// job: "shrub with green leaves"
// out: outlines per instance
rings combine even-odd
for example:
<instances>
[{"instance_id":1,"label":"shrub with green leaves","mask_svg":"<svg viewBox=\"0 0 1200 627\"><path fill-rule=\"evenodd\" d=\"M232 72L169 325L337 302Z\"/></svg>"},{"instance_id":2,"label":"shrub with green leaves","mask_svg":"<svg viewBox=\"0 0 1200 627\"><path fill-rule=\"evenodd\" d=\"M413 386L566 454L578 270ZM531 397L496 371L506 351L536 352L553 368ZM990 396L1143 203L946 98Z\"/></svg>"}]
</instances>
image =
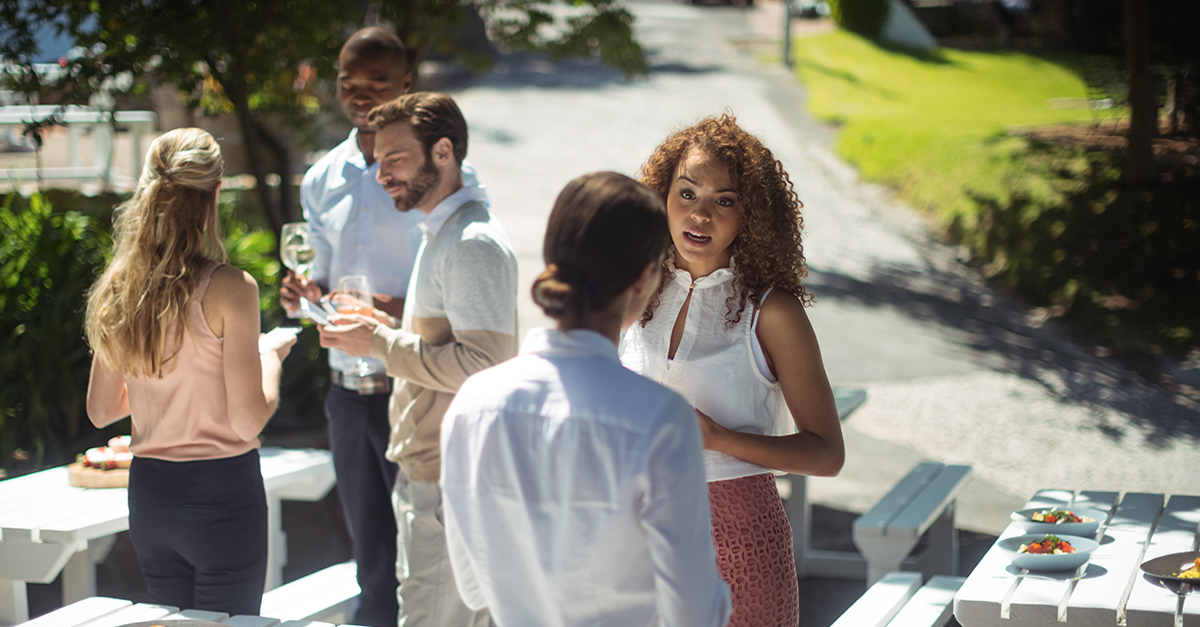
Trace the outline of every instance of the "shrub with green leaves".
<instances>
[{"instance_id":1,"label":"shrub with green leaves","mask_svg":"<svg viewBox=\"0 0 1200 627\"><path fill-rule=\"evenodd\" d=\"M840 27L865 36L873 38L879 37L888 16L890 8L889 0L829 0L831 17Z\"/></svg>"},{"instance_id":2,"label":"shrub with green leaves","mask_svg":"<svg viewBox=\"0 0 1200 627\"><path fill-rule=\"evenodd\" d=\"M7 468L17 461L40 465L43 460L60 456L60 445L93 430L86 418L85 404L90 356L83 334L84 295L104 265L111 243L108 235L93 219L76 212L56 212L40 193L26 199L11 193L0 206L0 335L4 344L0 348L0 464Z\"/></svg>"}]
</instances>

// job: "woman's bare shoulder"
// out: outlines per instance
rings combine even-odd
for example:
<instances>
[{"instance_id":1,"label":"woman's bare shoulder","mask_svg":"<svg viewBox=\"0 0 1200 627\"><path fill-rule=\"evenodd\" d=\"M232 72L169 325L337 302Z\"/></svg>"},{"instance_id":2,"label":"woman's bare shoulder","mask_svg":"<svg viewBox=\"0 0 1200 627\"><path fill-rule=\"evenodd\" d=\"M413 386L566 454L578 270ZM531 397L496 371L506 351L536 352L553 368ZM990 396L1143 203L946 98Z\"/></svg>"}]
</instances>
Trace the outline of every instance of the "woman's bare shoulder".
<instances>
[{"instance_id":1,"label":"woman's bare shoulder","mask_svg":"<svg viewBox=\"0 0 1200 627\"><path fill-rule=\"evenodd\" d=\"M759 312L759 326L778 327L782 325L790 326L799 323L808 324L808 317L803 304L796 296L782 289L776 288L771 291L764 301Z\"/></svg>"},{"instance_id":2,"label":"woman's bare shoulder","mask_svg":"<svg viewBox=\"0 0 1200 627\"><path fill-rule=\"evenodd\" d=\"M211 297L219 304L242 304L247 301L251 300L256 302L258 297L258 284L250 274L234 266L227 264L222 264L213 271L205 297L207 303Z\"/></svg>"}]
</instances>

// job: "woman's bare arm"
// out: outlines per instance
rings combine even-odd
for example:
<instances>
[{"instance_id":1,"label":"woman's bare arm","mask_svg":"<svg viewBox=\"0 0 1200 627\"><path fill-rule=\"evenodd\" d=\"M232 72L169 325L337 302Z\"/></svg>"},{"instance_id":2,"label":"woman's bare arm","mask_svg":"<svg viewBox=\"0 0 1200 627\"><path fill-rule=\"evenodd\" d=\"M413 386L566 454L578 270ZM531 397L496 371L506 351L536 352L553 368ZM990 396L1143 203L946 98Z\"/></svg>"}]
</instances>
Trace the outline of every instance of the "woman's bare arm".
<instances>
[{"instance_id":1,"label":"woman's bare arm","mask_svg":"<svg viewBox=\"0 0 1200 627\"><path fill-rule=\"evenodd\" d=\"M87 393L86 406L89 419L97 428L103 428L130 414L129 398L124 378L120 373L112 371L97 358L93 357Z\"/></svg>"},{"instance_id":2,"label":"woman's bare arm","mask_svg":"<svg viewBox=\"0 0 1200 627\"><path fill-rule=\"evenodd\" d=\"M224 367L229 419L236 434L247 441L257 436L273 414L277 405L282 361L294 340L289 341L277 351L270 351L260 355L258 349L260 326L258 285L250 275L231 266L222 266L215 271L205 296L204 310L214 331L223 337Z\"/></svg>"},{"instance_id":3,"label":"woman's bare arm","mask_svg":"<svg viewBox=\"0 0 1200 627\"><path fill-rule=\"evenodd\" d=\"M757 334L769 366L780 383L785 401L799 432L789 436L767 436L737 432L721 426L699 411L705 448L720 451L743 460L769 468L799 474L832 477L840 472L845 458L844 443L833 394L823 364L817 339L803 306L797 298L781 290L774 290L767 298L759 315Z\"/></svg>"}]
</instances>

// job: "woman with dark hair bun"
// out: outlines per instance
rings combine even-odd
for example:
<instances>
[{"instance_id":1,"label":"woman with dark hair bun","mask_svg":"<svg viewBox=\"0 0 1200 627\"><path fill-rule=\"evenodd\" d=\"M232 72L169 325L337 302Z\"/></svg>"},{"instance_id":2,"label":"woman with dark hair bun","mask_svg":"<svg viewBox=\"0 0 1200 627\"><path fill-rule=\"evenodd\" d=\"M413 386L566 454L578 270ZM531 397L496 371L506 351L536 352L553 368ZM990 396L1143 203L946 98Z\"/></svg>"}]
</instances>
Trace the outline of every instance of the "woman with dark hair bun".
<instances>
[{"instance_id":1,"label":"woman with dark hair bun","mask_svg":"<svg viewBox=\"0 0 1200 627\"><path fill-rule=\"evenodd\" d=\"M592 625L724 627L731 611L728 588L718 575L703 474L700 433L693 410L680 396L622 367L616 354L621 332L639 318L660 283L660 267L669 239L665 208L657 195L627 176L604 171L573 179L560 194L549 217L543 253L547 267L532 285L533 298L558 327L530 331L518 357L468 378L445 416L441 433L445 528L456 581L465 603L473 609L488 608L495 624L504 627Z\"/></svg>"},{"instance_id":2,"label":"woman with dark hair bun","mask_svg":"<svg viewBox=\"0 0 1200 627\"><path fill-rule=\"evenodd\" d=\"M798 585L790 528L772 472L825 476L837 475L844 461L844 443L834 401L815 334L803 308L812 300L801 280L806 271L801 242L800 202L781 163L754 137L739 127L731 115L707 118L666 138L641 169L641 180L666 203L672 241L656 296L624 339L622 360L626 366L680 393L695 407L701 423L715 540L722 576L731 586L734 603L731 627L794 627L798 621Z\"/></svg>"}]
</instances>

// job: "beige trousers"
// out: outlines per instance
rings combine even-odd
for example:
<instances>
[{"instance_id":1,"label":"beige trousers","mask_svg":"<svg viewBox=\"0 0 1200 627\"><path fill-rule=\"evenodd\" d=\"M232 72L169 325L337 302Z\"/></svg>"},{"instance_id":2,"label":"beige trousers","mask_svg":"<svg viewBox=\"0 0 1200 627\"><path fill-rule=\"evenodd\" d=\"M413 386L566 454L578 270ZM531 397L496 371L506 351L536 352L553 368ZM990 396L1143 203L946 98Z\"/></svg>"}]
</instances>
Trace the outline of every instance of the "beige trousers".
<instances>
[{"instance_id":1,"label":"beige trousers","mask_svg":"<svg viewBox=\"0 0 1200 627\"><path fill-rule=\"evenodd\" d=\"M398 531L397 571L399 607L398 627L486 627L490 622L487 610L473 611L466 606L460 597L451 567L445 536L440 488L436 482L408 481L401 471L393 491L393 501Z\"/></svg>"}]
</instances>

